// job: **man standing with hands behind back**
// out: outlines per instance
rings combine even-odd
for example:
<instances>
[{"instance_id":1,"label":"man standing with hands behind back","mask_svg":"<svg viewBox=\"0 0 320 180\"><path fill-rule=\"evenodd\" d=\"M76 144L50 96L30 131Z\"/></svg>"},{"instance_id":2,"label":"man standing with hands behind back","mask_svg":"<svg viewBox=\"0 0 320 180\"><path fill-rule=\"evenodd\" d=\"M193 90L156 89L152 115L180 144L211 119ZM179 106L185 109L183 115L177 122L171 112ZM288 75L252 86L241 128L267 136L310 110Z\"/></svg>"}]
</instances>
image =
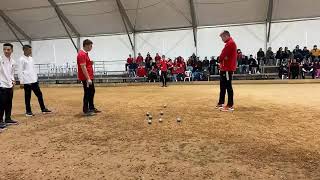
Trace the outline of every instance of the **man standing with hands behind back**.
<instances>
[{"instance_id":1,"label":"man standing with hands behind back","mask_svg":"<svg viewBox=\"0 0 320 180\"><path fill-rule=\"evenodd\" d=\"M83 104L83 112L85 116L91 116L95 114L95 113L99 113L102 112L95 108L94 103L95 88L94 85L93 81L94 77L93 67L93 63L90 59L88 53L92 50L92 46L93 42L91 40L87 39L83 41L83 49L80 50L77 57L78 73L78 79L82 82L84 91Z\"/></svg>"},{"instance_id":2,"label":"man standing with hands behind back","mask_svg":"<svg viewBox=\"0 0 320 180\"><path fill-rule=\"evenodd\" d=\"M9 43L4 43L3 48L4 56L0 56L0 130L4 128L8 125L14 124L18 124L18 122L11 119L12 104L13 94L13 88L15 84L14 73L15 62L11 57L12 52L13 54L13 45ZM3 122L3 117L5 114L5 119Z\"/></svg>"},{"instance_id":3,"label":"man standing with hands behind back","mask_svg":"<svg viewBox=\"0 0 320 180\"><path fill-rule=\"evenodd\" d=\"M216 107L218 109L225 112L230 112L234 111L234 106L233 108L234 103L233 98L234 94L232 86L232 78L233 74L236 70L237 58L237 47L234 41L231 37L229 32L227 31L223 31L220 35L220 36L222 40L225 44L225 46L220 56L219 55L220 71L220 94L219 101ZM228 96L228 102L226 106L223 106L225 102L225 96L227 90Z\"/></svg>"},{"instance_id":4,"label":"man standing with hands behind back","mask_svg":"<svg viewBox=\"0 0 320 180\"><path fill-rule=\"evenodd\" d=\"M19 78L21 86L23 86L25 95L26 116L29 117L35 116L34 115L31 109L31 103L30 105L32 90L34 93L37 97L41 110L43 114L51 113L51 111L47 109L44 103L43 96L43 95L39 86L37 74L34 69L34 62L32 56L32 47L29 45L24 45L23 47L24 55L20 58L19 65Z\"/></svg>"}]
</instances>

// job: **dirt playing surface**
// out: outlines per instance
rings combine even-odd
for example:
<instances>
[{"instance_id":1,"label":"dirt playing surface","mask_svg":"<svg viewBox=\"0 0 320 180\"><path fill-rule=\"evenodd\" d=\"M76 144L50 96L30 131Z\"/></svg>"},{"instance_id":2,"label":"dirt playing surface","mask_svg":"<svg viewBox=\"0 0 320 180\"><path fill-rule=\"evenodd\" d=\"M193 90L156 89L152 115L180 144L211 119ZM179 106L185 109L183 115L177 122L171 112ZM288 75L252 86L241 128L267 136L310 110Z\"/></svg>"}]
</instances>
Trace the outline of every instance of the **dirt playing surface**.
<instances>
[{"instance_id":1,"label":"dirt playing surface","mask_svg":"<svg viewBox=\"0 0 320 180\"><path fill-rule=\"evenodd\" d=\"M103 179L240 179L320 179L320 84L302 84L270 85L235 85L236 99L236 111L232 113L221 113L214 108L218 95L218 86L196 85L182 85L170 86L164 89L156 86L118 87L100 87L96 89L96 105L103 113L91 118L81 117L82 95L82 87L64 88L42 88L46 103L55 113L48 115L41 115L34 95L32 100L35 117L29 118L24 117L24 107L23 90L15 90L13 113L15 119L20 120L20 125L11 127L0 134L0 179L10 180L27 179L84 179L88 180ZM153 125L148 125L145 115L149 110L153 116ZM163 123L158 122L160 110L164 111ZM182 119L181 124L175 121L179 115ZM163 108L163 104L167 104L167 109Z\"/></svg>"}]
</instances>

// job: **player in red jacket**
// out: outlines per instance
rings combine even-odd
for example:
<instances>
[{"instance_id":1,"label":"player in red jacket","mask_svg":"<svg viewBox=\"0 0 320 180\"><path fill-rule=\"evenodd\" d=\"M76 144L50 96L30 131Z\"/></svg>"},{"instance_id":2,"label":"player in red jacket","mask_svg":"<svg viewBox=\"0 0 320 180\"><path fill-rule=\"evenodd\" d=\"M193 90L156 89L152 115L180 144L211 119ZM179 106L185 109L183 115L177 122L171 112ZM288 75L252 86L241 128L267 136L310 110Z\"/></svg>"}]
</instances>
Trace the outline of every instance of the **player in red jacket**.
<instances>
[{"instance_id":1,"label":"player in red jacket","mask_svg":"<svg viewBox=\"0 0 320 180\"><path fill-rule=\"evenodd\" d=\"M222 40L225 44L225 46L222 51L220 57L219 55L220 71L220 94L219 101L216 107L222 111L228 112L229 110L230 112L234 111L234 106L233 108L234 103L233 98L234 94L232 86L232 78L233 74L236 70L237 52L237 46L233 39L231 37L229 32L227 31L223 31L220 35L220 36ZM225 96L227 90L228 96L228 102L226 106L223 106L225 102Z\"/></svg>"},{"instance_id":2,"label":"player in red jacket","mask_svg":"<svg viewBox=\"0 0 320 180\"><path fill-rule=\"evenodd\" d=\"M160 61L161 79L163 84L162 87L167 87L167 76L168 66L168 62L165 57L165 55L162 55L162 59Z\"/></svg>"}]
</instances>

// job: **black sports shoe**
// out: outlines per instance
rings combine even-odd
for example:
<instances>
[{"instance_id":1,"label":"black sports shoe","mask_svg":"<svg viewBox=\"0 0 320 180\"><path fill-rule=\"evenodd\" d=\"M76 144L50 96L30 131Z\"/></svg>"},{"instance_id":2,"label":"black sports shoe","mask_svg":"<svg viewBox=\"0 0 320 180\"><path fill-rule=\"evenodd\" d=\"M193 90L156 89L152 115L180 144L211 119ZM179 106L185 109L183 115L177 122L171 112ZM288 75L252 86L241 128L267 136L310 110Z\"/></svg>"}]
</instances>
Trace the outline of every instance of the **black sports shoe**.
<instances>
[{"instance_id":1,"label":"black sports shoe","mask_svg":"<svg viewBox=\"0 0 320 180\"><path fill-rule=\"evenodd\" d=\"M92 110L91 109L92 112L96 113L100 113L103 112L95 108Z\"/></svg>"},{"instance_id":2,"label":"black sports shoe","mask_svg":"<svg viewBox=\"0 0 320 180\"><path fill-rule=\"evenodd\" d=\"M19 122L11 119L7 119L6 121L5 119L5 123L8 125L17 125L18 123Z\"/></svg>"},{"instance_id":3,"label":"black sports shoe","mask_svg":"<svg viewBox=\"0 0 320 180\"><path fill-rule=\"evenodd\" d=\"M25 117L31 117L35 115L31 112L27 112L25 115L27 116Z\"/></svg>"},{"instance_id":4,"label":"black sports shoe","mask_svg":"<svg viewBox=\"0 0 320 180\"><path fill-rule=\"evenodd\" d=\"M47 109L43 109L42 112L44 114L48 114L53 112L51 111L50 110L46 108Z\"/></svg>"},{"instance_id":5,"label":"black sports shoe","mask_svg":"<svg viewBox=\"0 0 320 180\"><path fill-rule=\"evenodd\" d=\"M0 123L0 129L5 129L7 125L5 123L1 122Z\"/></svg>"}]
</instances>

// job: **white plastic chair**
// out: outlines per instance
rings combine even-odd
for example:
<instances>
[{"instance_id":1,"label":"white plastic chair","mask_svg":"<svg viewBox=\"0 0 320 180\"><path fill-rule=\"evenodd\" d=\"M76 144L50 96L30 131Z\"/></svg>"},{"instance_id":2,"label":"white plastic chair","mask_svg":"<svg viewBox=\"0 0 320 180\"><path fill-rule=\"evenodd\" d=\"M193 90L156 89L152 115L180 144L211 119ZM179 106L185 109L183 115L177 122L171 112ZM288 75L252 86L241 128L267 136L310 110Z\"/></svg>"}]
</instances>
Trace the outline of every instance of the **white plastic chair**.
<instances>
[{"instance_id":1,"label":"white plastic chair","mask_svg":"<svg viewBox=\"0 0 320 180\"><path fill-rule=\"evenodd\" d=\"M189 82L191 81L192 73L191 71L185 71L185 74L184 83L188 78Z\"/></svg>"}]
</instances>

